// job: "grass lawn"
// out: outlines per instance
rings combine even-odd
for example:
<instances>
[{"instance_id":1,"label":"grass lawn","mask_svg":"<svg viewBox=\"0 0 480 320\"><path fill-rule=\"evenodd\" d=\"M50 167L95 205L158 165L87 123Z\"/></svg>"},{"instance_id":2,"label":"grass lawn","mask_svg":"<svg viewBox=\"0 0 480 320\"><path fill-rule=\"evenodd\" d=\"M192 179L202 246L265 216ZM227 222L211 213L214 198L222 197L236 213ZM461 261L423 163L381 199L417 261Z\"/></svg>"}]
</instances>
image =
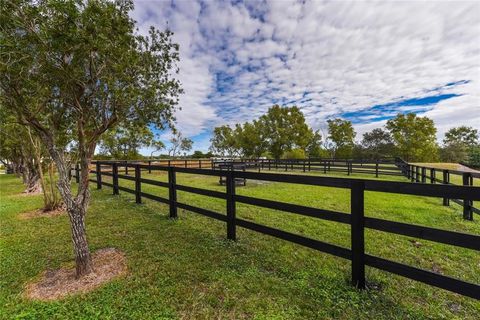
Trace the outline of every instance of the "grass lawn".
<instances>
[{"instance_id":1,"label":"grass lawn","mask_svg":"<svg viewBox=\"0 0 480 320\"><path fill-rule=\"evenodd\" d=\"M120 191L121 196L111 196L111 188L92 189L92 202L87 214L87 229L90 247L93 251L107 247L116 247L126 254L129 272L127 276L116 280L88 294L73 296L57 302L37 302L24 300L22 292L25 285L46 269L56 269L66 264L72 264L72 251L67 216L22 220L18 218L20 213L41 208L41 196L21 196L22 186L20 180L11 175L0 175L0 319L168 319L172 318L197 319L227 318L236 319L480 319L480 302L417 282L367 267L366 276L370 289L360 292L349 285L351 262L238 227L237 242L226 241L226 227L224 223L179 209L179 220L168 220L168 206L147 200L141 205L134 204L134 196ZM480 284L480 254L476 251L419 240L366 229L365 237L367 253ZM449 207L441 207L441 199L370 192L366 192L366 215L391 220L480 235L480 218L477 214L473 222L462 220L462 207L454 204ZM237 216L245 219L346 247L350 247L350 230L346 225L241 204L237 204ZM249 181L246 187L237 187L238 194L346 212L350 210L349 192L342 189ZM225 201L178 191L178 201L225 213ZM178 173L176 183L220 191L225 188L218 185L218 178ZM160 187L142 185L142 191L166 197L169 191ZM143 177L167 181L164 173L148 174L142 172ZM120 180L120 186L133 187L132 181ZM380 178L407 181L402 178ZM352 177L373 177L356 174Z\"/></svg>"}]
</instances>

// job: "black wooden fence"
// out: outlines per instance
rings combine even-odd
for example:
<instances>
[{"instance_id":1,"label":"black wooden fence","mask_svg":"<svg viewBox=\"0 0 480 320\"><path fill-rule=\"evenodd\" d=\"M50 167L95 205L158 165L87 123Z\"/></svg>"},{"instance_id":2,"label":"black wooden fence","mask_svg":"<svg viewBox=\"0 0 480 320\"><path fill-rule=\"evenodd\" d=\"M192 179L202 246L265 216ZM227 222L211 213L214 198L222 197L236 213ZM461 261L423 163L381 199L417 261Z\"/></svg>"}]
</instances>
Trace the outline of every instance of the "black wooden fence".
<instances>
[{"instance_id":1,"label":"black wooden fence","mask_svg":"<svg viewBox=\"0 0 480 320\"><path fill-rule=\"evenodd\" d=\"M461 171L414 165L397 158L397 163L403 174L405 176L413 182L420 183L455 185L455 184L451 182L451 175L456 175L462 178L462 186L474 186L474 179L480 179L480 173L476 172ZM443 206L449 206L451 201L463 207L463 218L467 220L473 220L473 213L480 214L480 209L475 207L472 200L466 200L448 197L443 197Z\"/></svg>"},{"instance_id":2,"label":"black wooden fence","mask_svg":"<svg viewBox=\"0 0 480 320\"><path fill-rule=\"evenodd\" d=\"M141 203L144 198L170 205L169 216L176 219L178 208L194 212L226 223L227 239L236 240L236 227L241 227L288 241L339 257L351 260L352 284L358 288L365 288L365 265L405 277L476 299L480 299L480 285L467 282L365 253L364 229L368 228L390 233L413 237L474 250L480 251L480 236L391 221L382 219L364 216L364 191L370 191L455 199L462 199L466 201L480 200L480 187L436 184L427 185L416 183L325 177L302 175L290 175L236 171L222 171L201 169L144 165L140 164L127 164L127 166L134 169L135 176L118 174L119 163L108 163L96 162L96 170L91 171L97 178L89 180L95 182L100 190L104 186L112 187L114 195L122 191L135 195L136 202ZM235 193L235 178L253 179L269 181L350 189L351 207L350 214L305 206L239 195ZM237 202L350 225L351 231L351 248L346 248L245 220L236 217L236 206ZM226 180L226 193L178 184L176 180L176 172L182 173L212 176L224 176ZM177 190L226 200L226 215L177 201ZM168 182L164 182L143 178L142 169L168 171ZM142 184L145 184L168 188L169 196L165 198L142 191ZM119 178L136 182L134 190L119 185ZM102 180L103 175L112 177L112 184ZM104 165L112 168L107 172L101 170ZM80 178L76 170L76 181Z\"/></svg>"},{"instance_id":3,"label":"black wooden fence","mask_svg":"<svg viewBox=\"0 0 480 320\"><path fill-rule=\"evenodd\" d=\"M394 158L374 160L352 159L315 159L311 158L309 159L237 159L226 162L234 164L244 164L250 169L261 171L290 171L313 172L318 172L329 173L333 172L346 173L348 176L354 173L371 174L377 177L381 175L396 176L403 176L402 172ZM214 161L213 168L225 162L226 161Z\"/></svg>"},{"instance_id":4,"label":"black wooden fence","mask_svg":"<svg viewBox=\"0 0 480 320\"><path fill-rule=\"evenodd\" d=\"M381 175L394 176L403 176L403 172L394 158L387 158L376 160L350 159L328 159L324 158L320 159L282 159L241 158L233 160L227 159L223 160L209 159L179 159L169 160L165 159L139 160L124 160L120 161L116 160L106 161L102 161L102 163L118 163L120 167L128 169L127 164L148 164L147 170L151 171L151 166L160 165L171 167L217 169L221 166L227 164L233 166L240 165L245 166L246 170L265 171L287 171L310 172L318 172L329 173L334 172L343 173L350 175L354 173L371 174L377 177Z\"/></svg>"}]
</instances>

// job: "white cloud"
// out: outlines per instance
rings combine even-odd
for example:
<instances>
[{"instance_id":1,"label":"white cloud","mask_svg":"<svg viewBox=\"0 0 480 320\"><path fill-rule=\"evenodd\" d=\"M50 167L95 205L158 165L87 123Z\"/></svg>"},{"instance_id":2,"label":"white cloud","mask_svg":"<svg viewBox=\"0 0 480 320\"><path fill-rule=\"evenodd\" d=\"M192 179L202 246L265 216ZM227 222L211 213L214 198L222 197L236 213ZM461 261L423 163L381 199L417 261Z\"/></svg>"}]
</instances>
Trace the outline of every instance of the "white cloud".
<instances>
[{"instance_id":1,"label":"white cloud","mask_svg":"<svg viewBox=\"0 0 480 320\"><path fill-rule=\"evenodd\" d=\"M439 139L450 126L469 125L480 128L480 2L413 2L277 1L237 3L184 1L168 1L137 1L133 15L143 33L151 24L163 29L167 24L175 33L174 39L180 43L181 56L179 77L185 90L180 103L182 110L177 115L179 128L189 137L210 130L215 125L249 120L263 113L275 102L282 104L296 104L301 107L311 125L317 128L323 127L326 118L400 100L439 94L455 93L461 96L441 101L424 114L435 120L439 131ZM383 122L357 124L358 136ZM470 80L467 84L432 90L460 80Z\"/></svg>"}]
</instances>

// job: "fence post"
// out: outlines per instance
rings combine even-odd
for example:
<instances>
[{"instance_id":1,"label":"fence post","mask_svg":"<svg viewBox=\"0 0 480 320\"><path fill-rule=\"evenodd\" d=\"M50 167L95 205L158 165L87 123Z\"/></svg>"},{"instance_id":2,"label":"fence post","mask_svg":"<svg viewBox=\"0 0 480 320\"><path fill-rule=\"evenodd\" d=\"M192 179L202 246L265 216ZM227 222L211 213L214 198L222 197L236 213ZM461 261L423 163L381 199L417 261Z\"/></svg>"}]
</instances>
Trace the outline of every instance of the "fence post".
<instances>
[{"instance_id":1,"label":"fence post","mask_svg":"<svg viewBox=\"0 0 480 320\"><path fill-rule=\"evenodd\" d=\"M449 171L447 170L443 170L443 184L449 184ZM445 206L449 206L449 199L445 197L443 199L443 205Z\"/></svg>"},{"instance_id":2,"label":"fence post","mask_svg":"<svg viewBox=\"0 0 480 320\"><path fill-rule=\"evenodd\" d=\"M463 199L463 219L472 221L473 219L473 214L472 209L473 201L468 199ZM464 172L462 176L463 176L463 185L465 186L469 186L473 184L473 178L470 172Z\"/></svg>"},{"instance_id":3,"label":"fence post","mask_svg":"<svg viewBox=\"0 0 480 320\"><path fill-rule=\"evenodd\" d=\"M306 170L306 161L304 158L303 163L303 172L307 171Z\"/></svg>"},{"instance_id":4,"label":"fence post","mask_svg":"<svg viewBox=\"0 0 480 320\"><path fill-rule=\"evenodd\" d=\"M113 183L113 195L117 195L119 194L118 183L118 163L113 163L112 166L113 175L112 179Z\"/></svg>"},{"instance_id":5,"label":"fence post","mask_svg":"<svg viewBox=\"0 0 480 320\"><path fill-rule=\"evenodd\" d=\"M75 166L75 175L76 183L79 183L80 179L80 171L78 162Z\"/></svg>"},{"instance_id":6,"label":"fence post","mask_svg":"<svg viewBox=\"0 0 480 320\"><path fill-rule=\"evenodd\" d=\"M101 164L98 160L96 163L96 175L97 185L97 189L101 189L102 187L101 169ZM89 170L88 168L85 169Z\"/></svg>"},{"instance_id":7,"label":"fence post","mask_svg":"<svg viewBox=\"0 0 480 320\"><path fill-rule=\"evenodd\" d=\"M184 160L184 167L187 168L188 167L187 164L187 160Z\"/></svg>"},{"instance_id":8,"label":"fence post","mask_svg":"<svg viewBox=\"0 0 480 320\"><path fill-rule=\"evenodd\" d=\"M426 168L424 167L422 167L421 172L422 177L421 178L422 183L426 183Z\"/></svg>"},{"instance_id":9,"label":"fence post","mask_svg":"<svg viewBox=\"0 0 480 320\"><path fill-rule=\"evenodd\" d=\"M430 183L433 184L435 183L436 175L435 169L433 168L431 168L430 171Z\"/></svg>"},{"instance_id":10,"label":"fence post","mask_svg":"<svg viewBox=\"0 0 480 320\"><path fill-rule=\"evenodd\" d=\"M176 174L174 170L174 167L168 167L168 174L169 190L169 194L170 218L176 219L178 217L177 212L177 206L176 202L177 202L176 181Z\"/></svg>"},{"instance_id":11,"label":"fence post","mask_svg":"<svg viewBox=\"0 0 480 320\"><path fill-rule=\"evenodd\" d=\"M419 183L421 181L420 178L420 167L418 166L416 166L415 172L416 170L416 175L415 182Z\"/></svg>"},{"instance_id":12,"label":"fence post","mask_svg":"<svg viewBox=\"0 0 480 320\"><path fill-rule=\"evenodd\" d=\"M140 168L141 169L139 164L135 164L135 195L136 203L139 204L142 202L141 199L141 172Z\"/></svg>"},{"instance_id":13,"label":"fence post","mask_svg":"<svg viewBox=\"0 0 480 320\"><path fill-rule=\"evenodd\" d=\"M150 175L151 171L151 162L149 159L148 164L148 172Z\"/></svg>"},{"instance_id":14,"label":"fence post","mask_svg":"<svg viewBox=\"0 0 480 320\"><path fill-rule=\"evenodd\" d=\"M201 161L200 159L199 161L199 169L201 169L202 168Z\"/></svg>"},{"instance_id":15,"label":"fence post","mask_svg":"<svg viewBox=\"0 0 480 320\"><path fill-rule=\"evenodd\" d=\"M227 204L227 238L231 240L236 240L236 225L235 221L236 217L235 191L235 179L233 170L227 171L226 180Z\"/></svg>"},{"instance_id":16,"label":"fence post","mask_svg":"<svg viewBox=\"0 0 480 320\"><path fill-rule=\"evenodd\" d=\"M323 161L324 169L324 174L326 174L327 170L327 163L324 159Z\"/></svg>"},{"instance_id":17,"label":"fence post","mask_svg":"<svg viewBox=\"0 0 480 320\"><path fill-rule=\"evenodd\" d=\"M415 176L415 168L412 164L411 169L411 182L414 182Z\"/></svg>"},{"instance_id":18,"label":"fence post","mask_svg":"<svg viewBox=\"0 0 480 320\"><path fill-rule=\"evenodd\" d=\"M378 175L379 171L379 164L377 159L376 161L375 168L375 172L377 179L379 175L379 173Z\"/></svg>"},{"instance_id":19,"label":"fence post","mask_svg":"<svg viewBox=\"0 0 480 320\"><path fill-rule=\"evenodd\" d=\"M365 289L365 259L364 236L364 181L353 181L351 187L351 239L352 261L352 285L359 289Z\"/></svg>"},{"instance_id":20,"label":"fence post","mask_svg":"<svg viewBox=\"0 0 480 320\"><path fill-rule=\"evenodd\" d=\"M129 174L128 167L128 161L125 161L125 175L128 175Z\"/></svg>"}]
</instances>

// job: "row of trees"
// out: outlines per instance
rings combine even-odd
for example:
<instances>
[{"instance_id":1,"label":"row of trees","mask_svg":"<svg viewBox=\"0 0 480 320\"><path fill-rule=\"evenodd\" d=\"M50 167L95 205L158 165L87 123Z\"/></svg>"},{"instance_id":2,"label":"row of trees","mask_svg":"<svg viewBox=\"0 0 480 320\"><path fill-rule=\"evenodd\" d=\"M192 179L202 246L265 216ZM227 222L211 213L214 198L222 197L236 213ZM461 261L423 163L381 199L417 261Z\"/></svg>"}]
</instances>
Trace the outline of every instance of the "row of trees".
<instances>
[{"instance_id":1,"label":"row of trees","mask_svg":"<svg viewBox=\"0 0 480 320\"><path fill-rule=\"evenodd\" d=\"M106 132L102 137L99 143L100 151L96 158L104 159L132 160L145 158L140 152L140 148L145 147L151 148L150 158L153 158L154 154L166 149L169 158L174 158L182 154L184 155L192 149L193 145L193 141L186 137L185 138L179 130L174 131L170 139L168 148L153 132L150 127L145 125L141 126L130 125L128 126L120 126Z\"/></svg>"},{"instance_id":2,"label":"row of trees","mask_svg":"<svg viewBox=\"0 0 480 320\"><path fill-rule=\"evenodd\" d=\"M469 162L477 166L480 162L478 158L479 150L479 134L477 129L463 126L450 129L446 134L442 147L438 146L436 139L437 130L433 121L427 117L420 117L413 113L405 114L399 114L394 118L389 120L383 128L377 128L363 134L362 140L358 143L355 141L356 133L350 121L338 118L327 120L328 131L325 137L308 126L300 109L296 107L282 107L275 105L258 119L242 124L236 124L233 128L225 125L214 129L210 150L215 154L231 157L259 157L263 156L277 158L316 158L320 157L378 159L384 157L400 157L408 161L430 161Z\"/></svg>"},{"instance_id":3,"label":"row of trees","mask_svg":"<svg viewBox=\"0 0 480 320\"><path fill-rule=\"evenodd\" d=\"M18 138L5 152L3 142L1 158L9 158L24 173L38 167L38 174L44 171L43 167L50 163L55 164L57 187L69 217L76 264L77 278L91 273L93 269L85 228L85 217L90 200L89 183L89 169L94 153L102 137L108 145L108 135L122 134L117 128L154 126L160 130L172 126L179 95L182 91L179 82L174 77L177 71L178 45L172 42L170 31L161 32L152 27L147 37L139 35L129 13L133 10L133 1L109 1L105 0L89 1L46 1L21 0L1 2L0 10L0 105L2 112L2 139L11 139L12 131L3 124L10 123L20 129L12 135ZM69 171L73 163L80 163L80 182L76 191L71 188ZM30 134L34 144L30 144Z\"/></svg>"},{"instance_id":4,"label":"row of trees","mask_svg":"<svg viewBox=\"0 0 480 320\"><path fill-rule=\"evenodd\" d=\"M256 120L242 124L237 124L234 128L224 125L214 129L210 150L214 154L226 156L260 157L266 154L278 159L283 156L288 156L287 152L298 153L302 155L312 155L318 153L321 140L321 136L319 132L311 129L306 122L303 114L298 107L282 107L275 105L269 109L267 113Z\"/></svg>"}]
</instances>

